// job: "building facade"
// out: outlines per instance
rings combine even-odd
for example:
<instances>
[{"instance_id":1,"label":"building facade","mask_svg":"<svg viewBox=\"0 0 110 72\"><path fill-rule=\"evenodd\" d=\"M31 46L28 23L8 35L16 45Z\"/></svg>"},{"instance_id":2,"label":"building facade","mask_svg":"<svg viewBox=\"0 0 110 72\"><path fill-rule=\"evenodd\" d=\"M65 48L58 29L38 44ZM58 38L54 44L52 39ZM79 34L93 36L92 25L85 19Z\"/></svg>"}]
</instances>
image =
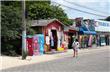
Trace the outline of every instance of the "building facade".
<instances>
[{"instance_id":1,"label":"building facade","mask_svg":"<svg viewBox=\"0 0 110 72\"><path fill-rule=\"evenodd\" d=\"M95 30L97 33L97 37L96 35L97 39L96 37L97 45L98 46L110 45L110 22L107 21L95 20Z\"/></svg>"},{"instance_id":2,"label":"building facade","mask_svg":"<svg viewBox=\"0 0 110 72\"><path fill-rule=\"evenodd\" d=\"M96 35L94 21L93 20L80 18L76 18L76 27L78 27L79 28L78 37L81 49L82 48L92 47L93 44L95 44L95 39Z\"/></svg>"},{"instance_id":3,"label":"building facade","mask_svg":"<svg viewBox=\"0 0 110 72\"><path fill-rule=\"evenodd\" d=\"M45 49L45 53L46 52L54 50L57 51L58 49L59 47L60 49L62 42L64 41L64 37L63 33L64 35L63 30L63 24L59 21L56 19L52 19L48 20L36 20L32 21L32 28L37 31L38 31L37 34L39 33L44 35L45 43L44 49L45 47L44 51Z\"/></svg>"}]
</instances>

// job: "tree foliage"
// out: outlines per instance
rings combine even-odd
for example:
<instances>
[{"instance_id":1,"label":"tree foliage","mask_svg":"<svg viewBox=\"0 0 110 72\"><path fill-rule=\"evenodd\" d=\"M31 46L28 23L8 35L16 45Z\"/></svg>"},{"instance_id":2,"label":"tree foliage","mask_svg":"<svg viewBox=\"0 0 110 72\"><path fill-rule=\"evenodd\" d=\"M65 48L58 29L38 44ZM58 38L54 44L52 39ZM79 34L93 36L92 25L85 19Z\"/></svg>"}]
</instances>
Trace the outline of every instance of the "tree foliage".
<instances>
[{"instance_id":1,"label":"tree foliage","mask_svg":"<svg viewBox=\"0 0 110 72\"><path fill-rule=\"evenodd\" d=\"M19 38L19 37L21 33L21 25L22 27L21 23L22 25L21 21L22 23L21 18L21 13L18 8L15 8L11 6L6 6L2 5L1 10L1 32L2 30L1 35L2 37L10 39L14 39Z\"/></svg>"},{"instance_id":2,"label":"tree foliage","mask_svg":"<svg viewBox=\"0 0 110 72\"><path fill-rule=\"evenodd\" d=\"M1 4L1 39L2 37L1 41L2 43L0 44L2 44L1 48L1 52L6 54L9 55L17 55L15 54L20 52L18 51L22 52L20 51L21 49L21 41L22 27L22 15L21 2L11 1L2 1ZM31 32L31 35L34 31L31 29L29 24L27 22L27 33L30 34Z\"/></svg>"},{"instance_id":3,"label":"tree foliage","mask_svg":"<svg viewBox=\"0 0 110 72\"><path fill-rule=\"evenodd\" d=\"M16 7L3 5L1 7L1 36L2 40L1 38L2 43L0 44L2 44L1 49L3 54L5 51L5 54L11 55L15 55L17 50L19 50L15 47L18 46L19 48L18 43L19 45L18 41L15 40L22 38L20 37L21 35L21 23L22 25L21 20L21 11L18 11L21 9L18 7Z\"/></svg>"},{"instance_id":4,"label":"tree foliage","mask_svg":"<svg viewBox=\"0 0 110 72\"><path fill-rule=\"evenodd\" d=\"M28 19L34 20L43 19L55 19L53 18L59 19L62 23L67 24L72 24L72 22L68 19L67 15L61 7L59 6L50 5L49 3L41 3L37 2L39 3L35 3L31 4L33 3L27 5L27 15Z\"/></svg>"},{"instance_id":5,"label":"tree foliage","mask_svg":"<svg viewBox=\"0 0 110 72\"><path fill-rule=\"evenodd\" d=\"M110 21L110 16L109 16L104 20L109 21Z\"/></svg>"}]
</instances>

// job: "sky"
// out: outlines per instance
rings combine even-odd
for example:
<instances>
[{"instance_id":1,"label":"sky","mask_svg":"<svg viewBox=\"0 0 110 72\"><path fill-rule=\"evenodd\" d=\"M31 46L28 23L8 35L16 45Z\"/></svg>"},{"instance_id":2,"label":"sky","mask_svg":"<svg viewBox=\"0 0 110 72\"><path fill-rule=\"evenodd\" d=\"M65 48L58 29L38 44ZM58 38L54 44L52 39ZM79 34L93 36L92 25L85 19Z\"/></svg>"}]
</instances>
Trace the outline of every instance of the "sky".
<instances>
[{"instance_id":1,"label":"sky","mask_svg":"<svg viewBox=\"0 0 110 72\"><path fill-rule=\"evenodd\" d=\"M56 5L60 4L63 9L70 19L73 19L77 17L82 17L86 19L88 18L91 19L103 19L107 17L108 16L110 16L110 0L51 0L52 4Z\"/></svg>"}]
</instances>

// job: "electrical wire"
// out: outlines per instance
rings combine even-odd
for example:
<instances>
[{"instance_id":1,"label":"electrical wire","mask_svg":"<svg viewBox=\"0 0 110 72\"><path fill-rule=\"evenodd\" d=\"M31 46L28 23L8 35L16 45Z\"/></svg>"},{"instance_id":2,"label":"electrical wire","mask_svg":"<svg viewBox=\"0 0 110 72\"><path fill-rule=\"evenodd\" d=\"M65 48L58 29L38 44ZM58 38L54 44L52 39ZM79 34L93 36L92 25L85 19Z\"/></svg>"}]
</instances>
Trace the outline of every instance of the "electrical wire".
<instances>
[{"instance_id":1,"label":"electrical wire","mask_svg":"<svg viewBox=\"0 0 110 72\"><path fill-rule=\"evenodd\" d=\"M71 2L64 0L65 2L76 5L77 6L84 8L91 10L102 13L107 14L107 13L97 10L96 10L92 8L90 8L86 6L78 4L77 3Z\"/></svg>"},{"instance_id":2,"label":"electrical wire","mask_svg":"<svg viewBox=\"0 0 110 72\"><path fill-rule=\"evenodd\" d=\"M85 13L97 16L104 17L108 17L103 15L102 15L89 12L77 9L72 7L66 6L66 5L55 2L52 1L52 2L63 6L68 8L72 10L74 10Z\"/></svg>"}]
</instances>

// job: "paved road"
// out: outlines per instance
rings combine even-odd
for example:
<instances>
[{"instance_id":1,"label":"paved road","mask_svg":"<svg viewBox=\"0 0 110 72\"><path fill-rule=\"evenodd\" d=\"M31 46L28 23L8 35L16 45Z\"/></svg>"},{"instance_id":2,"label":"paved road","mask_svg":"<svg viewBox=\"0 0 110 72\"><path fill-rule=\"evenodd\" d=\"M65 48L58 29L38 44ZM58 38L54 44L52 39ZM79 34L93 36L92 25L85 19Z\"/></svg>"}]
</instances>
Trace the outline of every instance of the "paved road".
<instances>
[{"instance_id":1,"label":"paved road","mask_svg":"<svg viewBox=\"0 0 110 72\"><path fill-rule=\"evenodd\" d=\"M70 56L63 58L51 61L39 63L35 64L22 66L18 67L11 68L9 69L3 70L3 72L110 72L110 67L109 69L110 65L110 56L109 52L110 50L106 49L105 50L95 51L90 53L86 53L81 55L81 54L76 58L74 58Z\"/></svg>"}]
</instances>

